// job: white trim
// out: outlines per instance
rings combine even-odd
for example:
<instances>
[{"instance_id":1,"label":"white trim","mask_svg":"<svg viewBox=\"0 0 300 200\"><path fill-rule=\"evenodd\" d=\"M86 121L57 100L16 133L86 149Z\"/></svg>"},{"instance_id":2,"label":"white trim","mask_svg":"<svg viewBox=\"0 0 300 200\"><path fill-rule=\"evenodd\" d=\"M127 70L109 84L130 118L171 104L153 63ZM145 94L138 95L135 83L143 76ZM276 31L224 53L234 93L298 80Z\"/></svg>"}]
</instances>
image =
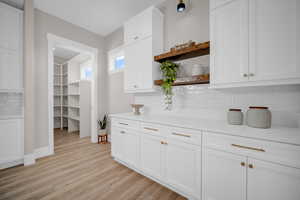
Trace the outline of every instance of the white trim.
<instances>
[{"instance_id":1,"label":"white trim","mask_svg":"<svg viewBox=\"0 0 300 200\"><path fill-rule=\"evenodd\" d=\"M215 84L213 83L209 84L209 89L217 89L228 88L247 87L266 86L286 85L296 85L300 84L300 78L291 78L289 79L283 79L273 80L255 81L249 81L234 83L229 83Z\"/></svg>"},{"instance_id":2,"label":"white trim","mask_svg":"<svg viewBox=\"0 0 300 200\"><path fill-rule=\"evenodd\" d=\"M44 146L46 147L40 147L42 148L35 149L34 153L35 159L36 159L48 156L53 155L53 153L51 153L51 150L49 146Z\"/></svg>"},{"instance_id":3,"label":"white trim","mask_svg":"<svg viewBox=\"0 0 300 200\"><path fill-rule=\"evenodd\" d=\"M54 154L54 144L53 121L53 70L54 62L53 47L62 47L78 52L84 52L91 55L93 62L93 78L91 81L91 88L92 92L91 103L91 142L96 143L97 141L97 129L98 107L98 66L98 49L85 45L81 43L77 42L48 33L47 35L48 43L48 117L49 149L49 153L50 155Z\"/></svg>"},{"instance_id":4,"label":"white trim","mask_svg":"<svg viewBox=\"0 0 300 200\"><path fill-rule=\"evenodd\" d=\"M24 166L27 166L35 164L35 154L33 153L25 155L24 156Z\"/></svg>"},{"instance_id":5,"label":"white trim","mask_svg":"<svg viewBox=\"0 0 300 200\"><path fill-rule=\"evenodd\" d=\"M23 164L24 163L24 159L21 159L17 160L5 163L0 164L0 169L4 169L12 167Z\"/></svg>"}]
</instances>

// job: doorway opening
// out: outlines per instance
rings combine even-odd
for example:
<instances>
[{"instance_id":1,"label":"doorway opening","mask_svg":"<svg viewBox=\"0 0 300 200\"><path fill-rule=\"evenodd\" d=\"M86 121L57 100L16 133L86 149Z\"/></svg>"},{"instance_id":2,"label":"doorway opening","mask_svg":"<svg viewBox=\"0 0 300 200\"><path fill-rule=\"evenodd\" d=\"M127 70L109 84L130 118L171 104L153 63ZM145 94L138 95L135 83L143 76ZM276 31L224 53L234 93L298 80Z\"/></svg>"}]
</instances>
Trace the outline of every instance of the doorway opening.
<instances>
[{"instance_id":1,"label":"doorway opening","mask_svg":"<svg viewBox=\"0 0 300 200\"><path fill-rule=\"evenodd\" d=\"M48 91L49 103L48 107L49 127L49 150L53 155L54 151L54 133L59 138L58 134L64 135L67 134L77 135L81 138L86 137L90 137L93 143L97 142L97 126L96 122L98 114L97 111L97 86L98 50L80 43L63 38L48 33Z\"/></svg>"}]
</instances>

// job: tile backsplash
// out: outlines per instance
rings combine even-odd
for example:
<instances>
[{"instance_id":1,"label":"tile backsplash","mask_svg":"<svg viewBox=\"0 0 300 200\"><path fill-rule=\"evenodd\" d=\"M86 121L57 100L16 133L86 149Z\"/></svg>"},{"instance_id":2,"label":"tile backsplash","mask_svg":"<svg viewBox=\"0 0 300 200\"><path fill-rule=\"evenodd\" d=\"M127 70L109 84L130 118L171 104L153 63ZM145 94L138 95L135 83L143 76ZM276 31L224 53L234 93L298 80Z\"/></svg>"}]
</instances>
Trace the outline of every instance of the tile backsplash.
<instances>
[{"instance_id":1,"label":"tile backsplash","mask_svg":"<svg viewBox=\"0 0 300 200\"><path fill-rule=\"evenodd\" d=\"M23 114L23 95L22 93L18 93L2 92L4 93L0 93L0 118L3 118L15 116L22 116Z\"/></svg>"},{"instance_id":2,"label":"tile backsplash","mask_svg":"<svg viewBox=\"0 0 300 200\"><path fill-rule=\"evenodd\" d=\"M272 125L280 125L290 127L298 127L300 108L300 85L290 86L276 86L245 88L223 89L217 90L213 89L209 89L205 86L197 85L199 86L188 86L174 87L173 107L172 111L164 111L164 97L162 93L158 92L154 94L143 94L135 95L135 103L144 104L145 106L145 113L159 113L188 116L200 118L209 118L221 120L226 120L226 116L228 108L241 108L245 114L249 106L268 106L272 113Z\"/></svg>"}]
</instances>

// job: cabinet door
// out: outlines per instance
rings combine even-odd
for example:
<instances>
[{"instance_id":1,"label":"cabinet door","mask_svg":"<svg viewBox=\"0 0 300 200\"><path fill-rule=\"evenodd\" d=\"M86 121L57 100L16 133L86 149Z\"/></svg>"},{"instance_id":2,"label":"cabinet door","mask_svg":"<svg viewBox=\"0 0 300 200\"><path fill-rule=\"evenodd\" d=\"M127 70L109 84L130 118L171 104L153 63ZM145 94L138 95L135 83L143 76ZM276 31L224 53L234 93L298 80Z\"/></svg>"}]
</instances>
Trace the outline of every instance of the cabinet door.
<instances>
[{"instance_id":1,"label":"cabinet door","mask_svg":"<svg viewBox=\"0 0 300 200\"><path fill-rule=\"evenodd\" d=\"M9 50L19 51L21 40L20 28L22 24L22 13L16 9L9 6L0 2L0 48L11 49Z\"/></svg>"},{"instance_id":2,"label":"cabinet door","mask_svg":"<svg viewBox=\"0 0 300 200\"><path fill-rule=\"evenodd\" d=\"M124 147L123 134L123 130L119 128L113 127L112 126L111 133L111 145L112 156L118 159L123 160L124 160L124 153L123 151Z\"/></svg>"},{"instance_id":3,"label":"cabinet door","mask_svg":"<svg viewBox=\"0 0 300 200\"><path fill-rule=\"evenodd\" d=\"M123 136L123 140L120 142L124 143L122 144L123 158L125 162L134 167L137 167L139 164L139 134L132 130L123 130L122 134Z\"/></svg>"},{"instance_id":4,"label":"cabinet door","mask_svg":"<svg viewBox=\"0 0 300 200\"><path fill-rule=\"evenodd\" d=\"M153 66L152 43L152 36L143 40L135 42L125 47L125 62L124 81L125 91L137 91L142 90L140 91L151 89L153 85L152 70Z\"/></svg>"},{"instance_id":5,"label":"cabinet door","mask_svg":"<svg viewBox=\"0 0 300 200\"><path fill-rule=\"evenodd\" d=\"M142 12L125 23L124 28L124 38L125 44L129 44L136 41L140 40L152 35L152 18L153 8L149 8Z\"/></svg>"},{"instance_id":6,"label":"cabinet door","mask_svg":"<svg viewBox=\"0 0 300 200\"><path fill-rule=\"evenodd\" d=\"M251 0L249 4L250 6L250 75L251 73L250 80L271 80L293 78L300 78L300 68L299 70L300 59L300 0L294 0L285 1L281 0Z\"/></svg>"},{"instance_id":7,"label":"cabinet door","mask_svg":"<svg viewBox=\"0 0 300 200\"><path fill-rule=\"evenodd\" d=\"M158 179L161 179L162 175L162 168L163 150L163 146L161 143L161 138L145 134L142 134L141 139L140 149L141 149L140 157L141 161L141 168L143 172L149 175Z\"/></svg>"},{"instance_id":8,"label":"cabinet door","mask_svg":"<svg viewBox=\"0 0 300 200\"><path fill-rule=\"evenodd\" d=\"M248 168L247 200L251 200L299 200L300 196L300 169L293 168L271 163L252 159L248 159L248 163L253 165L253 168Z\"/></svg>"},{"instance_id":9,"label":"cabinet door","mask_svg":"<svg viewBox=\"0 0 300 200\"><path fill-rule=\"evenodd\" d=\"M4 90L15 89L22 89L23 85L22 54L22 13L16 9L8 6L4 4L0 3L0 64L0 89L6 89Z\"/></svg>"},{"instance_id":10,"label":"cabinet door","mask_svg":"<svg viewBox=\"0 0 300 200\"><path fill-rule=\"evenodd\" d=\"M165 145L166 149L165 162L164 167L165 165L165 176L166 182L179 190L184 192L195 199L200 199L201 195L200 190L201 192L201 151L200 147L185 143L181 141L180 142L172 141L168 141L168 145Z\"/></svg>"},{"instance_id":11,"label":"cabinet door","mask_svg":"<svg viewBox=\"0 0 300 200\"><path fill-rule=\"evenodd\" d=\"M22 159L23 159L24 151L24 147L23 146L24 142L23 137L23 120L22 120L16 119L18 120L0 120L0 164L3 164L16 161Z\"/></svg>"},{"instance_id":12,"label":"cabinet door","mask_svg":"<svg viewBox=\"0 0 300 200\"><path fill-rule=\"evenodd\" d=\"M246 157L241 156L229 153L218 151L205 148L203 151L203 162L202 167L203 169L202 174L203 178L202 189L202 199L205 200L240 200L246 200Z\"/></svg>"},{"instance_id":13,"label":"cabinet door","mask_svg":"<svg viewBox=\"0 0 300 200\"><path fill-rule=\"evenodd\" d=\"M217 84L232 83L239 82L248 81L247 75L248 73L248 0L234 0L216 9L210 13L210 21L211 59L210 64L211 68L211 72L212 84Z\"/></svg>"}]
</instances>

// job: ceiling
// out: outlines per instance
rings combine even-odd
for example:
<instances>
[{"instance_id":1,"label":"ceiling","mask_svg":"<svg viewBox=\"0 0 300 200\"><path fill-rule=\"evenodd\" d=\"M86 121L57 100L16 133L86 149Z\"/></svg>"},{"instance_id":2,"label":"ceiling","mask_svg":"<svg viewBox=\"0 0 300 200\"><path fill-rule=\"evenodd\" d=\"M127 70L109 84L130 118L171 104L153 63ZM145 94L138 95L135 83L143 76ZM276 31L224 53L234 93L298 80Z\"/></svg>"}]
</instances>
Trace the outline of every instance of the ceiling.
<instances>
[{"instance_id":1,"label":"ceiling","mask_svg":"<svg viewBox=\"0 0 300 200\"><path fill-rule=\"evenodd\" d=\"M80 54L77 52L71 51L71 50L59 47L57 47L55 48L53 53L54 57L58 57L58 61L59 59L62 60L64 62L69 60L75 56Z\"/></svg>"},{"instance_id":2,"label":"ceiling","mask_svg":"<svg viewBox=\"0 0 300 200\"><path fill-rule=\"evenodd\" d=\"M105 36L109 34L118 28L122 26L125 21L150 6L160 4L166 0L35 0L35 7L42 11L55 16L73 24L81 27L95 33L100 35Z\"/></svg>"}]
</instances>

